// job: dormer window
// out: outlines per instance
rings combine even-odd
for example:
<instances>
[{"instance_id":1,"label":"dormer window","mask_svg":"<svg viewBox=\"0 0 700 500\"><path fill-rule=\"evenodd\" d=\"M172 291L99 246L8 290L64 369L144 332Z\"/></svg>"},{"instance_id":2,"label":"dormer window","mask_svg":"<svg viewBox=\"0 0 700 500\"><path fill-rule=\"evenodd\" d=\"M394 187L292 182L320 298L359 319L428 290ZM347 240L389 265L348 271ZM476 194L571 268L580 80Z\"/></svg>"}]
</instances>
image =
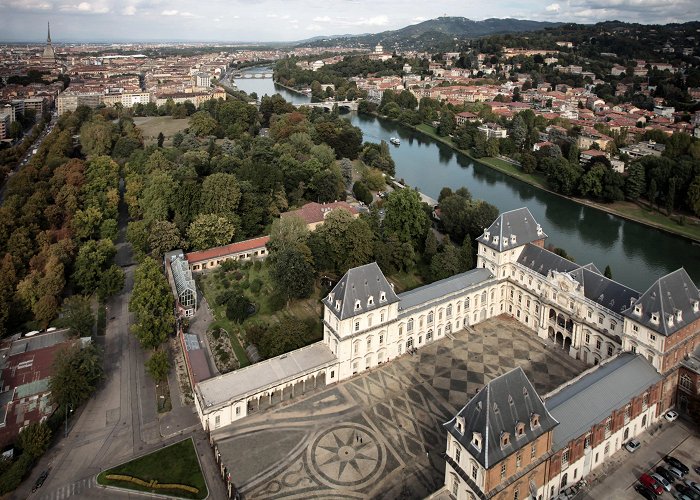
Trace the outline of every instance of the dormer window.
<instances>
[{"instance_id":1,"label":"dormer window","mask_svg":"<svg viewBox=\"0 0 700 500\"><path fill-rule=\"evenodd\" d=\"M525 424L522 422L517 422L515 427L516 433L516 438L518 439L524 436L525 436Z\"/></svg>"},{"instance_id":2,"label":"dormer window","mask_svg":"<svg viewBox=\"0 0 700 500\"><path fill-rule=\"evenodd\" d=\"M370 296L367 301L367 305L370 306L371 306L375 303L374 302L373 296Z\"/></svg>"},{"instance_id":3,"label":"dormer window","mask_svg":"<svg viewBox=\"0 0 700 500\"><path fill-rule=\"evenodd\" d=\"M675 313L675 317L676 321L682 321L682 310L676 310Z\"/></svg>"},{"instance_id":4,"label":"dormer window","mask_svg":"<svg viewBox=\"0 0 700 500\"><path fill-rule=\"evenodd\" d=\"M484 239L488 241L490 237L490 233L489 231L485 231L484 234Z\"/></svg>"},{"instance_id":5,"label":"dormer window","mask_svg":"<svg viewBox=\"0 0 700 500\"><path fill-rule=\"evenodd\" d=\"M356 310L356 311L361 309L361 302L360 300L356 300L354 309Z\"/></svg>"},{"instance_id":6,"label":"dormer window","mask_svg":"<svg viewBox=\"0 0 700 500\"><path fill-rule=\"evenodd\" d=\"M659 320L658 315L658 313L652 313L651 316L651 322L657 324L658 324Z\"/></svg>"},{"instance_id":7,"label":"dormer window","mask_svg":"<svg viewBox=\"0 0 700 500\"><path fill-rule=\"evenodd\" d=\"M538 235L542 235L543 233L543 231L540 224L537 224L537 230L536 228L537 234Z\"/></svg>"},{"instance_id":8,"label":"dormer window","mask_svg":"<svg viewBox=\"0 0 700 500\"><path fill-rule=\"evenodd\" d=\"M458 415L456 418L456 428L459 433L463 435L464 434L465 424L465 420L463 416Z\"/></svg>"},{"instance_id":9,"label":"dormer window","mask_svg":"<svg viewBox=\"0 0 700 500\"><path fill-rule=\"evenodd\" d=\"M481 433L477 432L473 432L471 444L479 451L482 449L482 437Z\"/></svg>"},{"instance_id":10,"label":"dormer window","mask_svg":"<svg viewBox=\"0 0 700 500\"><path fill-rule=\"evenodd\" d=\"M500 433L500 445L502 449L510 444L510 435L508 432L504 431Z\"/></svg>"},{"instance_id":11,"label":"dormer window","mask_svg":"<svg viewBox=\"0 0 700 500\"><path fill-rule=\"evenodd\" d=\"M638 316L641 316L642 314L642 306L638 304L634 306L634 314Z\"/></svg>"},{"instance_id":12,"label":"dormer window","mask_svg":"<svg viewBox=\"0 0 700 500\"><path fill-rule=\"evenodd\" d=\"M512 244L516 244L516 235L511 235L510 238L510 243Z\"/></svg>"},{"instance_id":13,"label":"dormer window","mask_svg":"<svg viewBox=\"0 0 700 500\"><path fill-rule=\"evenodd\" d=\"M506 247L508 246L508 241L509 240L505 239L503 241L503 246Z\"/></svg>"},{"instance_id":14,"label":"dormer window","mask_svg":"<svg viewBox=\"0 0 700 500\"><path fill-rule=\"evenodd\" d=\"M534 413L532 413L530 417L531 425L532 430L540 425L540 419L539 421L540 416L538 414Z\"/></svg>"},{"instance_id":15,"label":"dormer window","mask_svg":"<svg viewBox=\"0 0 700 500\"><path fill-rule=\"evenodd\" d=\"M336 310L340 310L341 305L341 301L340 300L336 300L335 303L335 308Z\"/></svg>"},{"instance_id":16,"label":"dormer window","mask_svg":"<svg viewBox=\"0 0 700 500\"><path fill-rule=\"evenodd\" d=\"M494 236L493 238L493 242L494 244L498 244L499 241L499 237L498 236Z\"/></svg>"},{"instance_id":17,"label":"dormer window","mask_svg":"<svg viewBox=\"0 0 700 500\"><path fill-rule=\"evenodd\" d=\"M695 312L696 313L700 311L700 302L699 300L695 300L692 302L692 306L693 312Z\"/></svg>"},{"instance_id":18,"label":"dormer window","mask_svg":"<svg viewBox=\"0 0 700 500\"><path fill-rule=\"evenodd\" d=\"M674 316L670 314L668 314L667 317L667 326L672 327L674 323Z\"/></svg>"}]
</instances>

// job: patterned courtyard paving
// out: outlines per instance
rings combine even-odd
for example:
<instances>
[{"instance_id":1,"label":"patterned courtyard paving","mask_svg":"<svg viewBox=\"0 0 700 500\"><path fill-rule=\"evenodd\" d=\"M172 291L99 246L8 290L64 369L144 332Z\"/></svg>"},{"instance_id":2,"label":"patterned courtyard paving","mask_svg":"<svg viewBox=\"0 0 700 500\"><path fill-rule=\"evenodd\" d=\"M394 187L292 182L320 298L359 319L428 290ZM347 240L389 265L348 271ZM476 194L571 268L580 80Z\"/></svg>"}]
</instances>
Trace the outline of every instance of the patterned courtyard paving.
<instances>
[{"instance_id":1,"label":"patterned courtyard paving","mask_svg":"<svg viewBox=\"0 0 700 500\"><path fill-rule=\"evenodd\" d=\"M474 330L458 332L421 349L414 355L405 355L368 372L315 393L270 409L212 433L234 482L245 499L302 498L387 498L423 498L443 485L445 465L441 457L445 447L446 436L442 426L489 380L517 366L521 366L541 396L584 370L584 364L567 356L559 348L545 344L535 334L512 319L502 316L477 325Z\"/></svg>"}]
</instances>

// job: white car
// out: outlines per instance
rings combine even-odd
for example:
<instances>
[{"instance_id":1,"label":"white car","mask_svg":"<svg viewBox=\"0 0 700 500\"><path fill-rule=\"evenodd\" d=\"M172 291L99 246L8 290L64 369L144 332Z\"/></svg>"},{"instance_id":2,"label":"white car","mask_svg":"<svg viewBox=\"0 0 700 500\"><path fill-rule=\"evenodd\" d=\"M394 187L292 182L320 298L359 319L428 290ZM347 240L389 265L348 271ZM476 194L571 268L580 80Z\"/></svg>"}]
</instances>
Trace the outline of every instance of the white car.
<instances>
[{"instance_id":1,"label":"white car","mask_svg":"<svg viewBox=\"0 0 700 500\"><path fill-rule=\"evenodd\" d=\"M677 419L679 415L678 412L672 410L665 413L664 418L669 422L673 422Z\"/></svg>"},{"instance_id":2,"label":"white car","mask_svg":"<svg viewBox=\"0 0 700 500\"><path fill-rule=\"evenodd\" d=\"M651 473L650 476L656 480L666 491L670 492L671 490L671 484L664 478L659 474L657 473Z\"/></svg>"},{"instance_id":3,"label":"white car","mask_svg":"<svg viewBox=\"0 0 700 500\"><path fill-rule=\"evenodd\" d=\"M634 453L641 445L641 443L636 439L632 439L626 443L625 447L630 453Z\"/></svg>"}]
</instances>

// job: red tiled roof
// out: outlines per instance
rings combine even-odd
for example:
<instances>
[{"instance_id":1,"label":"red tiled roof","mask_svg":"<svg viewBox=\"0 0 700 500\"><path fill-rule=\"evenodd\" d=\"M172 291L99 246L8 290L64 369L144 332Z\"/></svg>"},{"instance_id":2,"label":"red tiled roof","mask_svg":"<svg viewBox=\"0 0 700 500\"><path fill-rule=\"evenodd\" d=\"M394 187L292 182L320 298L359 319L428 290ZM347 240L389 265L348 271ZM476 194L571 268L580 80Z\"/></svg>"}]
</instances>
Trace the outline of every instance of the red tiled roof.
<instances>
[{"instance_id":1,"label":"red tiled roof","mask_svg":"<svg viewBox=\"0 0 700 500\"><path fill-rule=\"evenodd\" d=\"M188 253L185 256L189 263L194 263L245 251L252 250L264 247L269 240L269 236L262 236L264 237L255 238L227 245L200 251L196 251Z\"/></svg>"},{"instance_id":2,"label":"red tiled roof","mask_svg":"<svg viewBox=\"0 0 700 500\"><path fill-rule=\"evenodd\" d=\"M307 224L317 223L323 221L327 212L339 208L347 211L354 215L358 214L358 212L354 207L343 201L336 201L336 202L321 204L314 202L307 203L299 209L281 214L281 217L299 216Z\"/></svg>"}]
</instances>

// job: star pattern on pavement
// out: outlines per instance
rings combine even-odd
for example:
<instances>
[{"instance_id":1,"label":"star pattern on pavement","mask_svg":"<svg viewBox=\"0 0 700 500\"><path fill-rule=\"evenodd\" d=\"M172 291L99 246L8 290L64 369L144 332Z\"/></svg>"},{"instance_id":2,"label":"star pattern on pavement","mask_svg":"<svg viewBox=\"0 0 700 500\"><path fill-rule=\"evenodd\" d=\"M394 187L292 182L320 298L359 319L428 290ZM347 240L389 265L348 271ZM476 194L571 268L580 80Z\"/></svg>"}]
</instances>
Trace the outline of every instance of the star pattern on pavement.
<instances>
[{"instance_id":1,"label":"star pattern on pavement","mask_svg":"<svg viewBox=\"0 0 700 500\"><path fill-rule=\"evenodd\" d=\"M379 452L375 441L366 433L351 427L343 427L330 430L319 440L314 452L316 464L320 472L332 481L339 483L351 483L357 481L361 481L375 471L379 460Z\"/></svg>"}]
</instances>

